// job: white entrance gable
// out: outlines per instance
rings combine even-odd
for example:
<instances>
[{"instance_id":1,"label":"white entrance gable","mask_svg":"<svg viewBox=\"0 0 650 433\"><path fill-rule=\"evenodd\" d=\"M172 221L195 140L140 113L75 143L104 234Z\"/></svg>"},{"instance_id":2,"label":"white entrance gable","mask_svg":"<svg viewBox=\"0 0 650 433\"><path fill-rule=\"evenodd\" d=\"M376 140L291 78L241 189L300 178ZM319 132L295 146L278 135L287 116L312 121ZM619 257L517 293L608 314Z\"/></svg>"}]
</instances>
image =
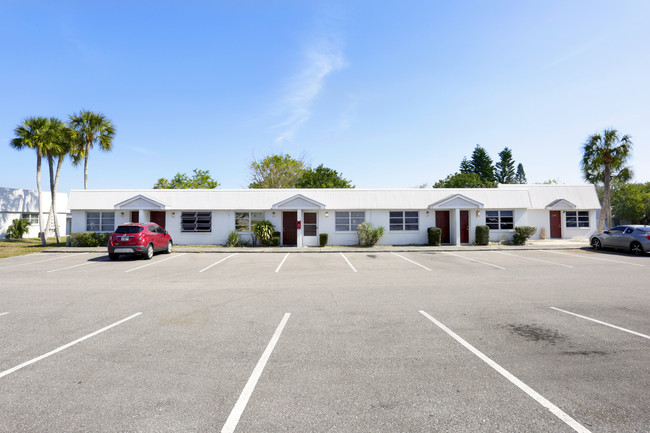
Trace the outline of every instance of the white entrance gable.
<instances>
[{"instance_id":1,"label":"white entrance gable","mask_svg":"<svg viewBox=\"0 0 650 433\"><path fill-rule=\"evenodd\" d=\"M575 204L565 199L559 199L549 203L546 207L546 209L559 210L576 209L577 207Z\"/></svg>"},{"instance_id":2,"label":"white entrance gable","mask_svg":"<svg viewBox=\"0 0 650 433\"><path fill-rule=\"evenodd\" d=\"M325 209L325 204L316 201L305 196L301 194L296 194L296 195L272 205L272 209Z\"/></svg>"},{"instance_id":3,"label":"white entrance gable","mask_svg":"<svg viewBox=\"0 0 650 433\"><path fill-rule=\"evenodd\" d=\"M477 201L469 198L461 194L455 194L447 197L432 204L428 206L428 209L478 209L484 207L483 203Z\"/></svg>"},{"instance_id":4,"label":"white entrance gable","mask_svg":"<svg viewBox=\"0 0 650 433\"><path fill-rule=\"evenodd\" d=\"M163 210L169 208L166 204L143 195L137 195L133 197L121 202L114 205L114 209L126 209L149 210Z\"/></svg>"}]
</instances>

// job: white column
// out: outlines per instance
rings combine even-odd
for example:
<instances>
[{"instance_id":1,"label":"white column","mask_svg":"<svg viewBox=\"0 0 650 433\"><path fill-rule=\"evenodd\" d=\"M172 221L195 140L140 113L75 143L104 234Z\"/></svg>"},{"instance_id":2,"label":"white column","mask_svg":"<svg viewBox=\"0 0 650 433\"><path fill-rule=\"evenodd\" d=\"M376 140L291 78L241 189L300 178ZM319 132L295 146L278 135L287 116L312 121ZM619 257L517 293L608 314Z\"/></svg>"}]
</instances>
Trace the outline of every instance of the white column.
<instances>
[{"instance_id":1,"label":"white column","mask_svg":"<svg viewBox=\"0 0 650 433\"><path fill-rule=\"evenodd\" d=\"M303 237L302 232L303 234L302 226L305 222L302 222L302 211L301 209L297 209L297 221L301 221L301 228L297 230L297 247L302 247L303 245Z\"/></svg>"},{"instance_id":2,"label":"white column","mask_svg":"<svg viewBox=\"0 0 650 433\"><path fill-rule=\"evenodd\" d=\"M454 245L460 246L459 245L461 244L460 227L460 209L456 208L455 211L455 221L454 228L455 226L454 235Z\"/></svg>"},{"instance_id":3,"label":"white column","mask_svg":"<svg viewBox=\"0 0 650 433\"><path fill-rule=\"evenodd\" d=\"M139 222L142 223L147 222L147 219L145 217L145 211L143 210L139 210Z\"/></svg>"}]
</instances>

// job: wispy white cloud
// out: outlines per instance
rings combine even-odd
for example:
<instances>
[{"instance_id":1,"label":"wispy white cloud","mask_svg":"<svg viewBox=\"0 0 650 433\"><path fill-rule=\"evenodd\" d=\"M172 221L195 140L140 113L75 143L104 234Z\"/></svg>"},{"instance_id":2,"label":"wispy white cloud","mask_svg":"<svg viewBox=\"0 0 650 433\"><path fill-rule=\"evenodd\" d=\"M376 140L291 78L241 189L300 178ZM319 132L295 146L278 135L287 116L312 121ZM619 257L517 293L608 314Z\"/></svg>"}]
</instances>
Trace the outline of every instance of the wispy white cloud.
<instances>
[{"instance_id":1,"label":"wispy white cloud","mask_svg":"<svg viewBox=\"0 0 650 433\"><path fill-rule=\"evenodd\" d=\"M297 131L311 116L311 107L313 102L323 89L326 78L332 73L344 68L346 64L341 48L341 44L331 39L321 39L306 50L304 56L306 65L291 81L287 94L282 103L280 112L285 119L274 126L280 130L280 134L274 140L277 145L293 139Z\"/></svg>"}]
</instances>

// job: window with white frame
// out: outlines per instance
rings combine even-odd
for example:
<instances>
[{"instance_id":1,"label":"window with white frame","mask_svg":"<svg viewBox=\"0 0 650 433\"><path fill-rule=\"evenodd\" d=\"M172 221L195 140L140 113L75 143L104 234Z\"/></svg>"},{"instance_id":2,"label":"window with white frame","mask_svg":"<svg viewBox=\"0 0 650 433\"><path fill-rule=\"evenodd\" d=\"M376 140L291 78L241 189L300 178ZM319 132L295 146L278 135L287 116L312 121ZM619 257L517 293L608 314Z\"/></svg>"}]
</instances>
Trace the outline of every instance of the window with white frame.
<instances>
[{"instance_id":1,"label":"window with white frame","mask_svg":"<svg viewBox=\"0 0 650 433\"><path fill-rule=\"evenodd\" d=\"M566 228L589 228L589 211L566 211Z\"/></svg>"},{"instance_id":2,"label":"window with white frame","mask_svg":"<svg viewBox=\"0 0 650 433\"><path fill-rule=\"evenodd\" d=\"M510 210L501 210L499 211L486 211L486 224L490 229L495 230L509 230L514 228L514 211Z\"/></svg>"},{"instance_id":3,"label":"window with white frame","mask_svg":"<svg viewBox=\"0 0 650 433\"><path fill-rule=\"evenodd\" d=\"M264 220L264 212L235 212L235 230L238 232L252 232L253 225L257 222Z\"/></svg>"},{"instance_id":4,"label":"window with white frame","mask_svg":"<svg viewBox=\"0 0 650 433\"><path fill-rule=\"evenodd\" d=\"M365 222L365 211L344 211L338 212L338 210L335 214L335 231L340 232L344 232L357 231L358 226Z\"/></svg>"},{"instance_id":5,"label":"window with white frame","mask_svg":"<svg viewBox=\"0 0 650 433\"><path fill-rule=\"evenodd\" d=\"M305 212L303 215L304 224L303 231L304 236L317 236L317 214L314 212Z\"/></svg>"},{"instance_id":6,"label":"window with white frame","mask_svg":"<svg viewBox=\"0 0 650 433\"><path fill-rule=\"evenodd\" d=\"M86 231L91 232L111 232L114 230L115 216L114 212L86 212Z\"/></svg>"},{"instance_id":7,"label":"window with white frame","mask_svg":"<svg viewBox=\"0 0 650 433\"><path fill-rule=\"evenodd\" d=\"M31 224L38 224L38 213L24 213L21 215L21 219L25 219L26 220Z\"/></svg>"},{"instance_id":8,"label":"window with white frame","mask_svg":"<svg viewBox=\"0 0 650 433\"><path fill-rule=\"evenodd\" d=\"M415 231L419 230L419 211L391 211L389 214L389 227L390 231Z\"/></svg>"},{"instance_id":9,"label":"window with white frame","mask_svg":"<svg viewBox=\"0 0 650 433\"><path fill-rule=\"evenodd\" d=\"M181 232L211 232L211 228L212 212L200 212L182 212L181 217Z\"/></svg>"}]
</instances>

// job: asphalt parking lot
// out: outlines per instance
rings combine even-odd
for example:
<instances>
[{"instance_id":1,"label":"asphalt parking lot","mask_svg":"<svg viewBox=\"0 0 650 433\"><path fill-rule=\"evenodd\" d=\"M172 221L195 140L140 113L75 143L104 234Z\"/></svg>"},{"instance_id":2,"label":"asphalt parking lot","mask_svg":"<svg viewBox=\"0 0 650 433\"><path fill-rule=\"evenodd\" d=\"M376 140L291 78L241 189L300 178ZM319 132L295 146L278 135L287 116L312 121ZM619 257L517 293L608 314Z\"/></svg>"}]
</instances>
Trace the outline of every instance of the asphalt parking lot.
<instances>
[{"instance_id":1,"label":"asphalt parking lot","mask_svg":"<svg viewBox=\"0 0 650 433\"><path fill-rule=\"evenodd\" d=\"M543 251L368 252L305 254L180 253L156 256L149 261L126 258L113 262L104 254L35 254L0 260L0 432L94 431L157 432L167 431L308 432L518 432L577 431L610 432L647 432L650 425L650 280L650 257L588 250Z\"/></svg>"}]
</instances>

